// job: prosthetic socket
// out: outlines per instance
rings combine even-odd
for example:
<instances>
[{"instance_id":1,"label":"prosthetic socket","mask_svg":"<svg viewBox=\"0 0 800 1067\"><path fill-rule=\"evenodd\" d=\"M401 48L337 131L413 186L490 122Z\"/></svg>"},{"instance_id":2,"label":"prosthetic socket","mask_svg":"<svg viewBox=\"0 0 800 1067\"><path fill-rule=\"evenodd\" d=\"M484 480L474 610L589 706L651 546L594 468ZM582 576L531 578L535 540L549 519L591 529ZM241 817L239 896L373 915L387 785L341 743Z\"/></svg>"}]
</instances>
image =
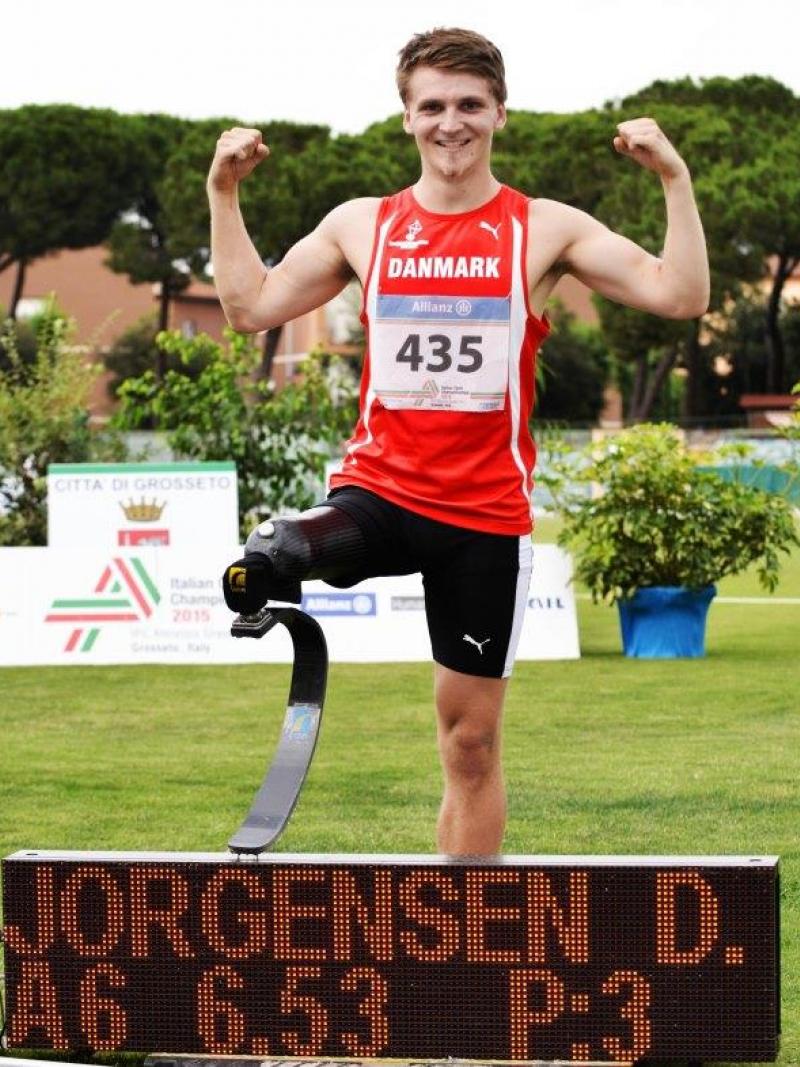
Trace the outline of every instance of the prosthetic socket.
<instances>
[{"instance_id":1,"label":"prosthetic socket","mask_svg":"<svg viewBox=\"0 0 800 1067\"><path fill-rule=\"evenodd\" d=\"M225 568L222 581L225 600L229 609L242 615L252 615L271 600L301 603L301 581L305 579L335 579L355 570L366 554L364 537L360 528L350 516L337 508L320 506L303 513L295 518L269 520L260 524L247 538L244 557Z\"/></svg>"}]
</instances>

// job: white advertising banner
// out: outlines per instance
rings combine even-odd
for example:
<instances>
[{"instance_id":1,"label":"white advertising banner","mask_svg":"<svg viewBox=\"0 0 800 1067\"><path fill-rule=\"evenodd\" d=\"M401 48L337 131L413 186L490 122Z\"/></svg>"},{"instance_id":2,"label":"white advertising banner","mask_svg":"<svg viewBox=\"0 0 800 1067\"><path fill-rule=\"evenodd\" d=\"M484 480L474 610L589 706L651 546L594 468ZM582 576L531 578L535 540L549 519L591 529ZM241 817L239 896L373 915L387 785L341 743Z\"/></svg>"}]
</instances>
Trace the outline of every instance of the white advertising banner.
<instances>
[{"instance_id":1,"label":"white advertising banner","mask_svg":"<svg viewBox=\"0 0 800 1067\"><path fill-rule=\"evenodd\" d=\"M231 615L222 598L220 575L237 552L213 547L203 551L145 547L140 549L78 550L43 548L0 548L0 665L292 662L292 643L284 627L278 627L260 640L231 638ZM327 640L331 660L342 662L426 661L431 656L420 576L412 575L367 580L348 590L337 590L319 581L303 583L303 609L319 620ZM534 571L519 648L518 659L563 659L579 657L578 634L569 558L554 545L538 545L534 554Z\"/></svg>"},{"instance_id":2,"label":"white advertising banner","mask_svg":"<svg viewBox=\"0 0 800 1067\"><path fill-rule=\"evenodd\" d=\"M53 464L48 467L47 488L48 520L48 546L55 548L103 549L155 547L184 547L237 544L238 538L238 498L236 468L233 462L187 463L149 464Z\"/></svg>"}]
</instances>

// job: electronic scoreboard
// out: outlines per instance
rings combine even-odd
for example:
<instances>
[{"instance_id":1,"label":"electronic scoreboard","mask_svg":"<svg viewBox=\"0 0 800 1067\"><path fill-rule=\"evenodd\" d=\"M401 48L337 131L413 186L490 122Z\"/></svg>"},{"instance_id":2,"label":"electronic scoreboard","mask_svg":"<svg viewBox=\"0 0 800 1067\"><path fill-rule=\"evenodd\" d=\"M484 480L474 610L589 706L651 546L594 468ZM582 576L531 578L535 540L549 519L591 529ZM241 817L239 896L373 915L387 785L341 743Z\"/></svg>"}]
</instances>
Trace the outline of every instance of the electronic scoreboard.
<instances>
[{"instance_id":1,"label":"electronic scoreboard","mask_svg":"<svg viewBox=\"0 0 800 1067\"><path fill-rule=\"evenodd\" d=\"M777 1056L779 1027L778 864L775 857L503 857L462 861L430 856L266 855L244 859L226 854L16 852L2 863L8 1044L13 1048L162 1051L220 1055L436 1059L618 1061L661 1059L767 1061Z\"/></svg>"}]
</instances>

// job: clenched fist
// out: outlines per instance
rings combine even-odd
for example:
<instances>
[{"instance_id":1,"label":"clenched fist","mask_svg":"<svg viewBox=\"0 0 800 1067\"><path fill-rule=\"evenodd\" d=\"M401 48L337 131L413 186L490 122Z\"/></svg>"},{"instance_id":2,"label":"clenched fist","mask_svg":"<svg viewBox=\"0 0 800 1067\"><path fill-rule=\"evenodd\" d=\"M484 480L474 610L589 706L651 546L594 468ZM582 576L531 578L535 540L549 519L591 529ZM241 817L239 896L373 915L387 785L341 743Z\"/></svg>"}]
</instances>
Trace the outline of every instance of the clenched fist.
<instances>
[{"instance_id":1,"label":"clenched fist","mask_svg":"<svg viewBox=\"0 0 800 1067\"><path fill-rule=\"evenodd\" d=\"M269 153L269 147L263 143L260 130L237 127L223 132L217 142L215 153L210 167L207 183L210 190L225 192L231 190L243 179L248 176Z\"/></svg>"},{"instance_id":2,"label":"clenched fist","mask_svg":"<svg viewBox=\"0 0 800 1067\"><path fill-rule=\"evenodd\" d=\"M689 172L682 158L654 120L644 117L620 123L617 127L618 134L614 139L614 147L618 153L628 156L641 165L665 178L673 178Z\"/></svg>"}]
</instances>

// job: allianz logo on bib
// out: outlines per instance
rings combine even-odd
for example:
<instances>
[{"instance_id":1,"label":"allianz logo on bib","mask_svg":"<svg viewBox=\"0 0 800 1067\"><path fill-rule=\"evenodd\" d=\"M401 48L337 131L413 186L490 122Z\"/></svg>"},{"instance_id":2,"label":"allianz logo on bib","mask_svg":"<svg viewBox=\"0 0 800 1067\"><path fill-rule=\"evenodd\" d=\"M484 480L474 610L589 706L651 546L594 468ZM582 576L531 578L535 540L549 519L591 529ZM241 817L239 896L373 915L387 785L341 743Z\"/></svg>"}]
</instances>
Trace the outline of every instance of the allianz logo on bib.
<instances>
[{"instance_id":1,"label":"allianz logo on bib","mask_svg":"<svg viewBox=\"0 0 800 1067\"><path fill-rule=\"evenodd\" d=\"M387 274L389 278L461 278L500 279L500 257L472 256L426 256L402 258L390 256L388 260Z\"/></svg>"},{"instance_id":2,"label":"allianz logo on bib","mask_svg":"<svg viewBox=\"0 0 800 1067\"><path fill-rule=\"evenodd\" d=\"M375 616L377 612L376 603L376 595L372 593L333 593L329 594L303 594L302 601L302 610L313 616L356 616L360 617Z\"/></svg>"},{"instance_id":3,"label":"allianz logo on bib","mask_svg":"<svg viewBox=\"0 0 800 1067\"><path fill-rule=\"evenodd\" d=\"M438 313L450 315L455 314L462 317L471 315L472 310L472 306L471 302L465 299L460 299L456 301L435 301L422 299L418 300L414 299L411 310L413 314L428 313Z\"/></svg>"}]
</instances>

